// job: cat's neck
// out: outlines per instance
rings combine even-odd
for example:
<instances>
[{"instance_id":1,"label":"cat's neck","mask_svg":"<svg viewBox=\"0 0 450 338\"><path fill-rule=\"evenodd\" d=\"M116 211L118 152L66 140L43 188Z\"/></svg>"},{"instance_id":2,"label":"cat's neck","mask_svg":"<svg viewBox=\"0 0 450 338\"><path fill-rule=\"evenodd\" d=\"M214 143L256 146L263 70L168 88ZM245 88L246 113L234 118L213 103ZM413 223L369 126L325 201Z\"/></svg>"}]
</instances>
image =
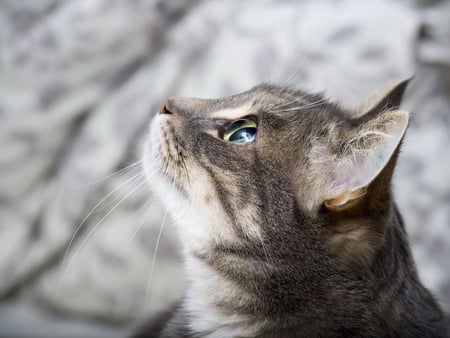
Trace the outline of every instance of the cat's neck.
<instances>
[{"instance_id":1,"label":"cat's neck","mask_svg":"<svg viewBox=\"0 0 450 338\"><path fill-rule=\"evenodd\" d=\"M307 334L329 330L335 330L337 335L345 335L353 331L366 333L401 332L413 328L417 330L411 332L427 332L430 328L429 323L440 323L442 315L434 300L418 279L409 248L400 215L393 209L391 214L387 219L389 224L384 243L373 259L372 263L364 267L358 267L354 275L337 276L322 280L313 278L307 283L308 276L301 276L301 266L298 267L299 274L293 273L293 265L288 265L285 271L283 266L270 261L267 257L253 258L239 256L234 253L214 252L207 259L193 255L186 260L190 283L182 310L191 319L190 330L205 334L211 331L224 337L245 336L255 336L258 332L287 329L301 330ZM338 291L329 292L335 284L347 286ZM305 295L305 285L311 289Z\"/></svg>"},{"instance_id":2,"label":"cat's neck","mask_svg":"<svg viewBox=\"0 0 450 338\"><path fill-rule=\"evenodd\" d=\"M379 321L382 326L390 328L390 330L403 333L412 336L419 333L435 337L445 336L444 331L440 335L440 330L442 330L443 314L430 292L420 282L409 245L402 218L396 207L393 206L390 217L384 244L377 253L372 263L367 270L371 275L369 279L372 285L373 300L371 316Z\"/></svg>"},{"instance_id":3,"label":"cat's neck","mask_svg":"<svg viewBox=\"0 0 450 338\"><path fill-rule=\"evenodd\" d=\"M208 338L210 333L212 337L244 337L255 336L261 326L260 324L240 313L239 311L233 312L224 308L224 306L230 309L236 301L231 299L236 299L240 297L245 299L247 295L245 290L237 288L222 275L198 257L190 257L186 259L186 269L188 272L190 283L185 295L184 301L182 307L183 313L189 318L188 325L190 330Z\"/></svg>"}]
</instances>

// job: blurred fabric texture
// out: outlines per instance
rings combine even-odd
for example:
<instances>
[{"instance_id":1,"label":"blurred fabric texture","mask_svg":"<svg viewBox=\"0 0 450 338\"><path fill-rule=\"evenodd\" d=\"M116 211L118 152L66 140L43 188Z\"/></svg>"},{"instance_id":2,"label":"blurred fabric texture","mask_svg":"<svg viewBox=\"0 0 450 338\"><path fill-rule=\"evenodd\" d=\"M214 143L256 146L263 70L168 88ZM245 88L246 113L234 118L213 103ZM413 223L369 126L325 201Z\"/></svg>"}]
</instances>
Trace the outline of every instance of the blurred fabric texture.
<instances>
[{"instance_id":1,"label":"blurred fabric texture","mask_svg":"<svg viewBox=\"0 0 450 338\"><path fill-rule=\"evenodd\" d=\"M327 96L347 107L354 107L368 95L395 80L415 75L407 92L403 107L414 113L394 179L394 191L406 224L420 276L446 310L450 310L450 61L450 1L342 0L299 1L91 0L42 0L26 1L4 0L0 3L0 296L0 335L59 335L62 331L48 329L59 316L37 317L43 313L63 313L75 318L97 319L126 326L162 310L180 295L183 285L180 257L174 231L163 207L152 197L141 173L140 153L150 119L168 96L220 97L243 91L263 81L287 83L309 90L325 92ZM33 306L28 323L18 327L16 303ZM155 260L155 247L163 221L162 237ZM33 316L39 318L41 331L33 329Z\"/></svg>"}]
</instances>

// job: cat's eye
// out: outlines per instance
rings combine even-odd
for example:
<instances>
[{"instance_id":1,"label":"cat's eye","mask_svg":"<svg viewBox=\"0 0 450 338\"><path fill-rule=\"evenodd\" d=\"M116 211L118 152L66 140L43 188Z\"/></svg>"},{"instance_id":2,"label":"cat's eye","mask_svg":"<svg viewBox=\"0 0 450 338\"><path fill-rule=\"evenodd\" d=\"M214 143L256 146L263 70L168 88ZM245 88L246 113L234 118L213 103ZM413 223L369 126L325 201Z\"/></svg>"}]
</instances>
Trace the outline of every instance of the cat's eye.
<instances>
[{"instance_id":1,"label":"cat's eye","mask_svg":"<svg viewBox=\"0 0 450 338\"><path fill-rule=\"evenodd\" d=\"M257 131L257 125L255 121L251 119L240 119L235 121L228 126L225 131L223 135L223 139L227 141L238 143L246 143L254 141L256 137Z\"/></svg>"}]
</instances>

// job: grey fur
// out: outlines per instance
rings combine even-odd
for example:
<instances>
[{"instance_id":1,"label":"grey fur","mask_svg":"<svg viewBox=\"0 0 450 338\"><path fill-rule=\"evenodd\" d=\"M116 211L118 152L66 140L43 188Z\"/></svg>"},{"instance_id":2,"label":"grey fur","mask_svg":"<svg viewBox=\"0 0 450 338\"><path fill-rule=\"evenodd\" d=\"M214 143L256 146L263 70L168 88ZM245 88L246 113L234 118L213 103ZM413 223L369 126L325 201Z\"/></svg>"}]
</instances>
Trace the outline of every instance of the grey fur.
<instances>
[{"instance_id":1,"label":"grey fur","mask_svg":"<svg viewBox=\"0 0 450 338\"><path fill-rule=\"evenodd\" d=\"M167 145L158 150L168 181L174 181L183 198L190 200L190 185L196 178L189 163L195 162L210 179L213 192L218 199L235 237L234 242L206 241L199 251L188 248L184 251L219 275L223 283L216 283L219 291L226 285L233 285L226 297L221 292L209 295L211 303L222 313L240 317L255 329L253 336L262 337L446 337L443 314L434 300L418 279L401 216L392 199L390 183L399 149L393 153L385 167L370 184L365 195L339 209L326 208L325 199L306 208L303 200L324 187L320 182L329 182L329 173L318 171L312 153L314 142L320 142L335 158L348 157L346 143L349 137L366 131L365 126L389 111L398 108L406 85L406 80L395 87L366 114L353 115L319 96L288 88L264 84L238 95L215 100L174 98L167 101L160 113L168 115L164 127ZM214 331L196 332L187 305L188 299L184 299L163 319L159 319L140 333L140 337L188 337L215 336ZM215 111L247 106L247 115L256 116L258 123L257 141L247 144L234 144L220 139L221 132L232 120L212 118ZM255 239L247 229L249 220L241 217L242 210L251 210L256 218L252 221L261 231L261 241ZM217 130L218 138L205 131ZM318 181L316 175L324 175L323 179Z\"/></svg>"}]
</instances>

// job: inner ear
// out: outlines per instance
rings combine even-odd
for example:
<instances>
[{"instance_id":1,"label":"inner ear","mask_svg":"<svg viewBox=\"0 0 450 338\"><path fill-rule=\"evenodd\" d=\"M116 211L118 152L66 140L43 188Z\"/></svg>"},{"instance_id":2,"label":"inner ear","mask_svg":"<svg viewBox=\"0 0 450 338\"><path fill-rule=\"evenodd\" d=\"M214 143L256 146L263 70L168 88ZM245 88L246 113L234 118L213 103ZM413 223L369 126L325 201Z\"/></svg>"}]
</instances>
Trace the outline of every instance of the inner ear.
<instances>
[{"instance_id":1,"label":"inner ear","mask_svg":"<svg viewBox=\"0 0 450 338\"><path fill-rule=\"evenodd\" d=\"M338 151L333 154L335 160L331 163L333 178L329 188L331 193L324 203L327 208L334 209L341 209L353 202L364 197L369 186L388 164L390 160L395 154L408 125L409 113L398 110L409 79L392 84L372 96L363 104L358 113L350 122L353 127L343 131L334 147Z\"/></svg>"},{"instance_id":2,"label":"inner ear","mask_svg":"<svg viewBox=\"0 0 450 338\"><path fill-rule=\"evenodd\" d=\"M326 201L325 200L325 205L328 209L339 210L343 208L347 208L352 206L351 204L358 201L366 195L367 191L367 187L363 185L363 187L356 189L352 191L345 190L337 196Z\"/></svg>"},{"instance_id":3,"label":"inner ear","mask_svg":"<svg viewBox=\"0 0 450 338\"><path fill-rule=\"evenodd\" d=\"M390 183L398 154L398 150L408 125L409 113L397 109L408 81L404 81L396 85L365 112L361 115L350 120L348 125L344 126L332 135L332 140L326 151L322 150L319 163L323 168L327 168L327 176L322 176L323 181L328 183L324 190L326 195L323 200L323 210L330 219L329 225L325 230L325 239L330 250L338 258L351 263L356 263L366 262L371 259L384 238L385 222L381 221L391 204Z\"/></svg>"},{"instance_id":4,"label":"inner ear","mask_svg":"<svg viewBox=\"0 0 450 338\"><path fill-rule=\"evenodd\" d=\"M332 209L342 209L350 203L365 196L369 187L374 181L388 165L391 159L397 155L396 151L400 144L408 125L409 113L402 111L396 110L383 112L377 117L346 132L338 147L338 152L334 157L333 162L329 164L334 167L332 169L332 177L329 188L329 195L325 202L326 207ZM389 185L390 177L381 181Z\"/></svg>"},{"instance_id":5,"label":"inner ear","mask_svg":"<svg viewBox=\"0 0 450 338\"><path fill-rule=\"evenodd\" d=\"M399 108L405 91L409 82L412 79L408 78L400 81L393 82L384 88L374 93L364 100L363 102L357 110L357 111L352 114L354 118L368 119L372 118L380 113L380 112L390 110L395 110Z\"/></svg>"}]
</instances>

